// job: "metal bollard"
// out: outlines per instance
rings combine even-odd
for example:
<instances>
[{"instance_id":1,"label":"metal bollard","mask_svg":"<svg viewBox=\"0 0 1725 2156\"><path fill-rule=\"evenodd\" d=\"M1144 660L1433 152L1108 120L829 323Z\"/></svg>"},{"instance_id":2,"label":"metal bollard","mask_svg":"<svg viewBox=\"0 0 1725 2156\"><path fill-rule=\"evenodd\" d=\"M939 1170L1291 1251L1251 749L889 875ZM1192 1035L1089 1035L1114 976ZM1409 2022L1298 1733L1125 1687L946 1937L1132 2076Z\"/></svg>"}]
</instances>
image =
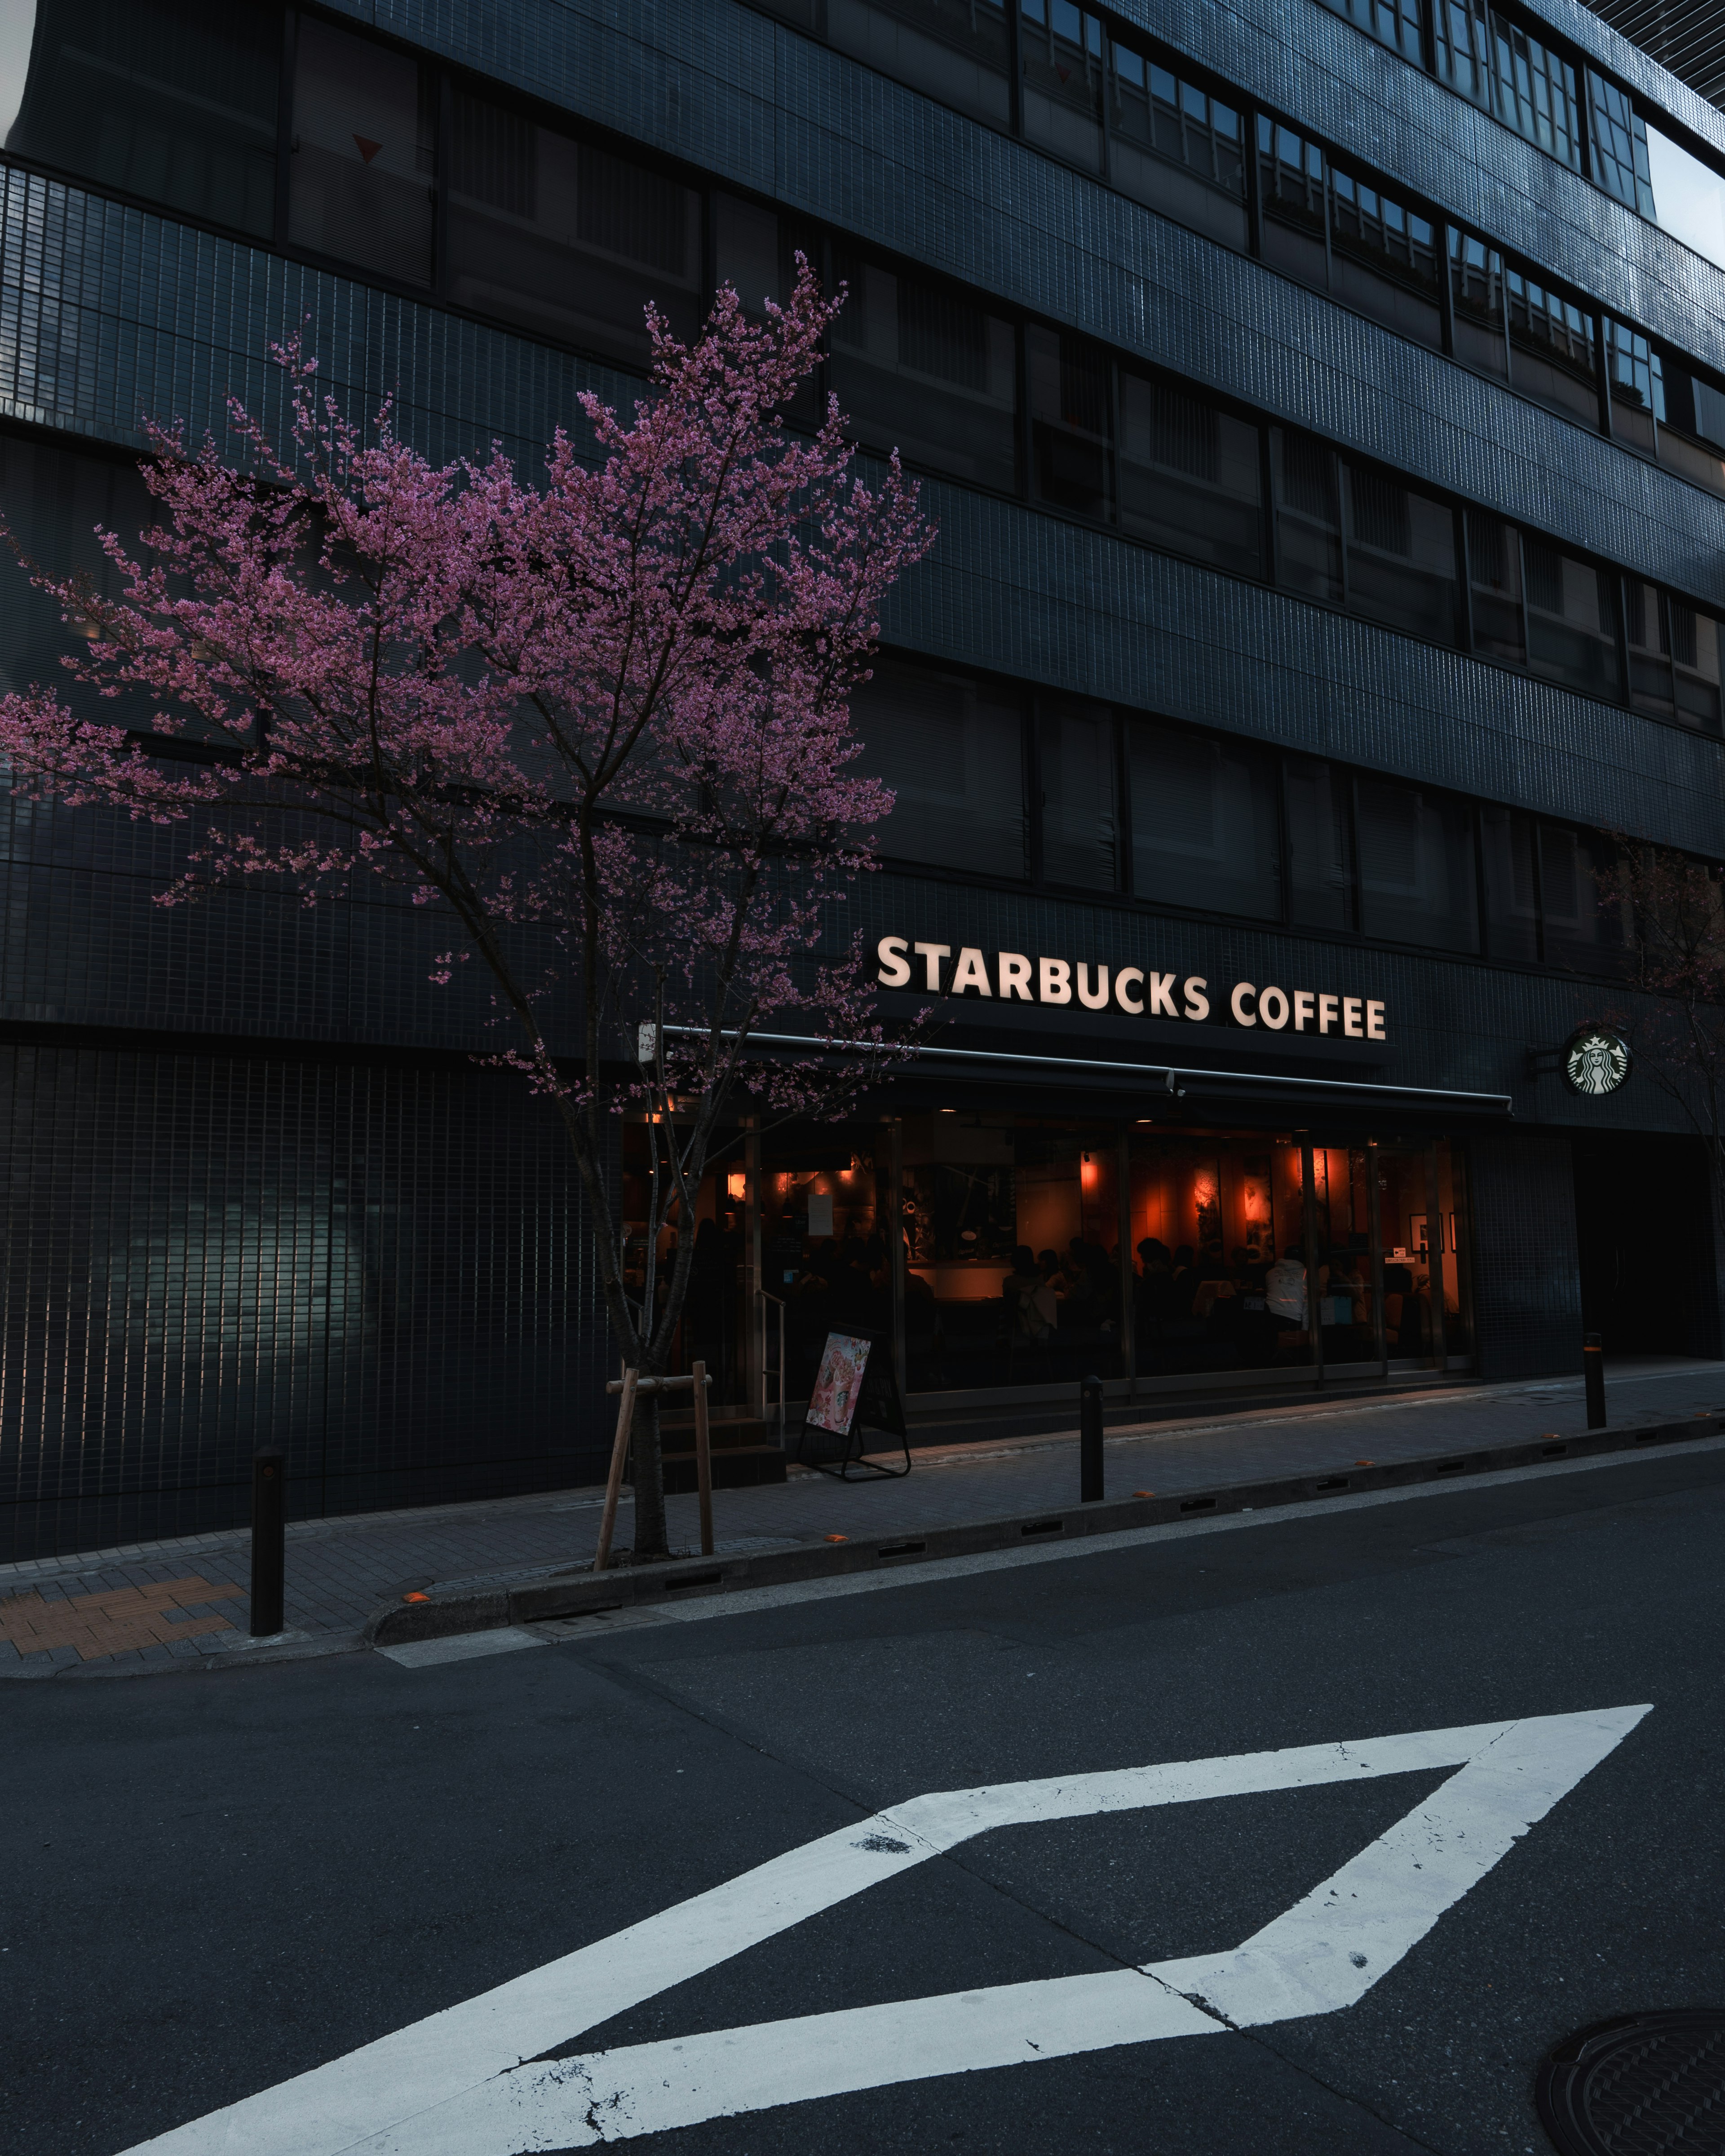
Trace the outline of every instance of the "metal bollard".
<instances>
[{"instance_id":1,"label":"metal bollard","mask_svg":"<svg viewBox=\"0 0 1725 2156\"><path fill-rule=\"evenodd\" d=\"M1602 1337L1596 1332L1584 1335L1584 1368L1588 1426L1590 1430L1607 1427L1607 1416L1603 1368Z\"/></svg>"},{"instance_id":2,"label":"metal bollard","mask_svg":"<svg viewBox=\"0 0 1725 2156\"><path fill-rule=\"evenodd\" d=\"M1081 1502L1100 1502L1104 1496L1102 1383L1100 1378L1091 1375L1081 1382Z\"/></svg>"},{"instance_id":3,"label":"metal bollard","mask_svg":"<svg viewBox=\"0 0 1725 2156\"><path fill-rule=\"evenodd\" d=\"M250 1591L250 1633L254 1638L274 1635L284 1630L285 1492L285 1455L278 1448L264 1448L254 1455Z\"/></svg>"}]
</instances>

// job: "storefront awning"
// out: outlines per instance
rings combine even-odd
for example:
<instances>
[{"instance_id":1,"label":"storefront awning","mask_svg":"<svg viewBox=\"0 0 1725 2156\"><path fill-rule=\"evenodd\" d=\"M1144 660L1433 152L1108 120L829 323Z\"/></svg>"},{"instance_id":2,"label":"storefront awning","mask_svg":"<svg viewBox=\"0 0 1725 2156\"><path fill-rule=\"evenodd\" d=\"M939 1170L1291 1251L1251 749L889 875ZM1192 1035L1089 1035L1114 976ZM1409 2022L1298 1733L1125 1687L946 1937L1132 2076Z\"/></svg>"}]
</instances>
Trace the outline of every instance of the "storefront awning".
<instances>
[{"instance_id":1,"label":"storefront awning","mask_svg":"<svg viewBox=\"0 0 1725 2156\"><path fill-rule=\"evenodd\" d=\"M930 1045L916 1048L911 1068L989 1068L1006 1075L1017 1071L1049 1083L1065 1075L1091 1082L1114 1079L1124 1088L1142 1091L1148 1087L1177 1099L1196 1094L1221 1098L1252 1096L1315 1104L1337 1099L1393 1106L1402 1103L1472 1115L1512 1116L1514 1101L1507 1095L1335 1078L1297 1076L1255 1070L1222 1070L1171 1065L1029 1054L1009 1049L942 1047ZM814 1055L867 1055L880 1052L870 1045L798 1034L757 1032L747 1036L750 1047L759 1050L783 1049ZM667 1034L699 1036L704 1029L674 1025L665 1028Z\"/></svg>"}]
</instances>

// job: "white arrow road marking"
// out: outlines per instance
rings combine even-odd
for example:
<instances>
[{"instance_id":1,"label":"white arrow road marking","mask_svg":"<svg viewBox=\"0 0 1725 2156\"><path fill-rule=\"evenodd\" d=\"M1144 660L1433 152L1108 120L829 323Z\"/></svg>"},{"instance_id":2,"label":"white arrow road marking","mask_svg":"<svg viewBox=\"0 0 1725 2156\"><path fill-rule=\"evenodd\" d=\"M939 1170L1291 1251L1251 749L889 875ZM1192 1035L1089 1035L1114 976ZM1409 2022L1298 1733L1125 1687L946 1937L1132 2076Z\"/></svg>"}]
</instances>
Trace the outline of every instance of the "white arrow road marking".
<instances>
[{"instance_id":1,"label":"white arrow road marking","mask_svg":"<svg viewBox=\"0 0 1725 2156\"><path fill-rule=\"evenodd\" d=\"M1651 1710L1639 1706L922 1795L790 1851L702 1895L293 2079L138 2146L136 2156L506 2156L577 2147L844 2091L1332 2010L1353 2003ZM1312 1892L1231 1954L886 2005L536 2064L521 2062L978 1834L1011 1825L1445 1768L1462 1770Z\"/></svg>"}]
</instances>

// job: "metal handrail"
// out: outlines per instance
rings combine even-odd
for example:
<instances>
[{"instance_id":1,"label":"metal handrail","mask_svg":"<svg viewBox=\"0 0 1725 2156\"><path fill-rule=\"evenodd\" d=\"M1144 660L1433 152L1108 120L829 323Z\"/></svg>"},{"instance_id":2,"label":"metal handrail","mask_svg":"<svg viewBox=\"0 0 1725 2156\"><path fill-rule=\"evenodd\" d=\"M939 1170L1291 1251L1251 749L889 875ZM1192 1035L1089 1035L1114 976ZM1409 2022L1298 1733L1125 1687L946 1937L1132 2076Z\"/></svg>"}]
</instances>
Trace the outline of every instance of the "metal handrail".
<instances>
[{"instance_id":1,"label":"metal handrail","mask_svg":"<svg viewBox=\"0 0 1725 2156\"><path fill-rule=\"evenodd\" d=\"M775 1303L780 1310L778 1332L778 1435L781 1450L784 1443L786 1372L785 1361L786 1324L786 1303L783 1298L774 1296L760 1286L755 1290L762 1305L760 1333L762 1386L762 1415L765 1420L767 1404L764 1395L767 1375L767 1303Z\"/></svg>"}]
</instances>

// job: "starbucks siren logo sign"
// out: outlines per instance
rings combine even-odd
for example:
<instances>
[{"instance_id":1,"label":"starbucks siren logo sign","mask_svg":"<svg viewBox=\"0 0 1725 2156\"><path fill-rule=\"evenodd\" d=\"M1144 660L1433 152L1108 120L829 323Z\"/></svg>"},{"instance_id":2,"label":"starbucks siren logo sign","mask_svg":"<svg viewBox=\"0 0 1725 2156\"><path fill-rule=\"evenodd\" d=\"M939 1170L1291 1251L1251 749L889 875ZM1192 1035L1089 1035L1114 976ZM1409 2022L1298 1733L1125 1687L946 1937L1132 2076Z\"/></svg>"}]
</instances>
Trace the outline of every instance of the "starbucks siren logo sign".
<instances>
[{"instance_id":1,"label":"starbucks siren logo sign","mask_svg":"<svg viewBox=\"0 0 1725 2156\"><path fill-rule=\"evenodd\" d=\"M1625 1083L1631 1067L1631 1052L1621 1036L1609 1029L1597 1025L1581 1028L1571 1037L1564 1050L1563 1073L1569 1087L1579 1095L1598 1098L1615 1092Z\"/></svg>"}]
</instances>

